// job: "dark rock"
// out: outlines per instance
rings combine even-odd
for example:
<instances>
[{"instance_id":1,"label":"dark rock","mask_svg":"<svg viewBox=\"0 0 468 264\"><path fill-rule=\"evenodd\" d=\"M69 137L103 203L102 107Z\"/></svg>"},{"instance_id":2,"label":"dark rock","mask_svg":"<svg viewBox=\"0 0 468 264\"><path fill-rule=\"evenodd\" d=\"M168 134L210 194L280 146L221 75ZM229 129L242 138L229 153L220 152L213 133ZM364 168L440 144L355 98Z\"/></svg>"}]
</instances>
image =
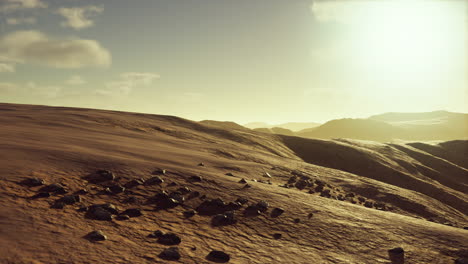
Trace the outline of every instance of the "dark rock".
<instances>
[{"instance_id":1,"label":"dark rock","mask_svg":"<svg viewBox=\"0 0 468 264\"><path fill-rule=\"evenodd\" d=\"M92 183L98 183L115 180L115 175L111 172L107 170L99 170L87 177L87 180Z\"/></svg>"},{"instance_id":2,"label":"dark rock","mask_svg":"<svg viewBox=\"0 0 468 264\"><path fill-rule=\"evenodd\" d=\"M366 200L366 198L362 197L358 197L358 201L362 203L364 203Z\"/></svg>"},{"instance_id":3,"label":"dark rock","mask_svg":"<svg viewBox=\"0 0 468 264\"><path fill-rule=\"evenodd\" d=\"M338 200L343 201L345 200L345 197L341 194L340 193L337 197Z\"/></svg>"},{"instance_id":4,"label":"dark rock","mask_svg":"<svg viewBox=\"0 0 468 264\"><path fill-rule=\"evenodd\" d=\"M86 215L87 218L93 219L95 220L110 221L113 219L113 215L119 214L115 206L111 204L97 204L89 207L88 208Z\"/></svg>"},{"instance_id":5,"label":"dark rock","mask_svg":"<svg viewBox=\"0 0 468 264\"><path fill-rule=\"evenodd\" d=\"M143 185L145 183L144 179L134 179L130 181L125 184L124 187L129 189L132 188L137 187L135 186Z\"/></svg>"},{"instance_id":6,"label":"dark rock","mask_svg":"<svg viewBox=\"0 0 468 264\"><path fill-rule=\"evenodd\" d=\"M315 180L315 182L314 183L319 186L323 186L326 184L324 182L319 180Z\"/></svg>"},{"instance_id":7,"label":"dark rock","mask_svg":"<svg viewBox=\"0 0 468 264\"><path fill-rule=\"evenodd\" d=\"M191 176L190 178L189 176L189 181L194 182L199 182L203 181L203 178L200 176Z\"/></svg>"},{"instance_id":8,"label":"dark rock","mask_svg":"<svg viewBox=\"0 0 468 264\"><path fill-rule=\"evenodd\" d=\"M58 183L54 184L51 184L43 187L38 191L41 192L46 192L58 194L63 194L67 192L67 189L66 191L65 187Z\"/></svg>"},{"instance_id":9,"label":"dark rock","mask_svg":"<svg viewBox=\"0 0 468 264\"><path fill-rule=\"evenodd\" d=\"M128 209L122 212L121 215L128 215L130 217L137 217L142 216L142 213L140 209L132 208L130 209Z\"/></svg>"},{"instance_id":10,"label":"dark rock","mask_svg":"<svg viewBox=\"0 0 468 264\"><path fill-rule=\"evenodd\" d=\"M309 213L308 216L309 219L313 217L313 213Z\"/></svg>"},{"instance_id":11,"label":"dark rock","mask_svg":"<svg viewBox=\"0 0 468 264\"><path fill-rule=\"evenodd\" d=\"M172 198L166 198L168 199L163 199L157 202L157 206L156 209L158 210L167 209L171 209L176 207L182 204L178 201Z\"/></svg>"},{"instance_id":12,"label":"dark rock","mask_svg":"<svg viewBox=\"0 0 468 264\"><path fill-rule=\"evenodd\" d=\"M236 221L234 212L230 211L223 214L218 214L213 217L211 223L214 226L222 226L231 225L237 223L237 219Z\"/></svg>"},{"instance_id":13,"label":"dark rock","mask_svg":"<svg viewBox=\"0 0 468 264\"><path fill-rule=\"evenodd\" d=\"M207 255L206 259L217 263L225 263L229 262L230 258L230 255L222 251L213 250Z\"/></svg>"},{"instance_id":14,"label":"dark rock","mask_svg":"<svg viewBox=\"0 0 468 264\"><path fill-rule=\"evenodd\" d=\"M235 176L230 172L229 172L224 175L228 176Z\"/></svg>"},{"instance_id":15,"label":"dark rock","mask_svg":"<svg viewBox=\"0 0 468 264\"><path fill-rule=\"evenodd\" d=\"M315 192L315 190L313 189L311 189L307 192L310 194L316 193Z\"/></svg>"},{"instance_id":16,"label":"dark rock","mask_svg":"<svg viewBox=\"0 0 468 264\"><path fill-rule=\"evenodd\" d=\"M257 207L260 212L262 212L262 213L267 211L269 206L269 203L263 200L259 202L255 205Z\"/></svg>"},{"instance_id":17,"label":"dark rock","mask_svg":"<svg viewBox=\"0 0 468 264\"><path fill-rule=\"evenodd\" d=\"M455 264L468 264L468 258L461 257L463 258L459 258L455 260Z\"/></svg>"},{"instance_id":18,"label":"dark rock","mask_svg":"<svg viewBox=\"0 0 468 264\"><path fill-rule=\"evenodd\" d=\"M190 210L185 211L184 210L183 215L187 218L193 217L196 213L196 211L192 209Z\"/></svg>"},{"instance_id":19,"label":"dark rock","mask_svg":"<svg viewBox=\"0 0 468 264\"><path fill-rule=\"evenodd\" d=\"M101 231L93 231L89 233L84 237L87 238L88 240L95 241L102 241L107 240L107 236Z\"/></svg>"},{"instance_id":20,"label":"dark rock","mask_svg":"<svg viewBox=\"0 0 468 264\"><path fill-rule=\"evenodd\" d=\"M179 185L175 182L172 182L170 183L166 186L173 187L171 186L175 186Z\"/></svg>"},{"instance_id":21,"label":"dark rock","mask_svg":"<svg viewBox=\"0 0 468 264\"><path fill-rule=\"evenodd\" d=\"M275 233L274 235L273 233L273 238L276 239L281 239L282 238L282 234L280 233Z\"/></svg>"},{"instance_id":22,"label":"dark rock","mask_svg":"<svg viewBox=\"0 0 468 264\"><path fill-rule=\"evenodd\" d=\"M248 183L247 182L243 177L240 181L239 179L239 183L244 184Z\"/></svg>"},{"instance_id":23,"label":"dark rock","mask_svg":"<svg viewBox=\"0 0 468 264\"><path fill-rule=\"evenodd\" d=\"M227 210L226 205L226 204L222 199L218 198L217 199L207 200L201 203L196 209L197 212L201 215L213 215L222 213L226 211Z\"/></svg>"},{"instance_id":24,"label":"dark rock","mask_svg":"<svg viewBox=\"0 0 468 264\"><path fill-rule=\"evenodd\" d=\"M331 196L330 192L332 191L328 189L324 189L320 194L320 196L330 198Z\"/></svg>"},{"instance_id":25,"label":"dark rock","mask_svg":"<svg viewBox=\"0 0 468 264\"><path fill-rule=\"evenodd\" d=\"M61 202L54 202L56 203L52 204L51 208L56 209L63 209L65 205L65 203Z\"/></svg>"},{"instance_id":26,"label":"dark rock","mask_svg":"<svg viewBox=\"0 0 468 264\"><path fill-rule=\"evenodd\" d=\"M118 210L115 205L114 205L110 203L105 203L107 204L96 204L92 205L89 207L89 211L93 211L94 209L101 208L109 212L114 215L115 215L119 214Z\"/></svg>"},{"instance_id":27,"label":"dark rock","mask_svg":"<svg viewBox=\"0 0 468 264\"><path fill-rule=\"evenodd\" d=\"M248 201L248 199L244 198L237 198L235 202L240 204L243 205L247 203Z\"/></svg>"},{"instance_id":28,"label":"dark rock","mask_svg":"<svg viewBox=\"0 0 468 264\"><path fill-rule=\"evenodd\" d=\"M165 169L161 169L159 168L155 170L151 173L154 175L164 175L166 174L166 170Z\"/></svg>"},{"instance_id":29,"label":"dark rock","mask_svg":"<svg viewBox=\"0 0 468 264\"><path fill-rule=\"evenodd\" d=\"M45 184L45 180L35 177L31 178L28 178L21 181L20 184L23 185L30 187L34 187L43 185Z\"/></svg>"},{"instance_id":30,"label":"dark rock","mask_svg":"<svg viewBox=\"0 0 468 264\"><path fill-rule=\"evenodd\" d=\"M323 191L324 187L323 185L319 185L314 188L315 192L319 192Z\"/></svg>"},{"instance_id":31,"label":"dark rock","mask_svg":"<svg viewBox=\"0 0 468 264\"><path fill-rule=\"evenodd\" d=\"M154 238L158 238L165 234L165 233L159 230L158 230L154 232L149 235L148 237Z\"/></svg>"},{"instance_id":32,"label":"dark rock","mask_svg":"<svg viewBox=\"0 0 468 264\"><path fill-rule=\"evenodd\" d=\"M366 201L364 204L365 207L372 208L374 205L374 203L370 201Z\"/></svg>"},{"instance_id":33,"label":"dark rock","mask_svg":"<svg viewBox=\"0 0 468 264\"><path fill-rule=\"evenodd\" d=\"M280 208L274 208L271 213L271 217L278 217L284 213L284 209Z\"/></svg>"},{"instance_id":34,"label":"dark rock","mask_svg":"<svg viewBox=\"0 0 468 264\"><path fill-rule=\"evenodd\" d=\"M193 192L192 192L188 195L187 199L192 199L200 196L200 192L196 191Z\"/></svg>"},{"instance_id":35,"label":"dark rock","mask_svg":"<svg viewBox=\"0 0 468 264\"><path fill-rule=\"evenodd\" d=\"M164 249L158 256L162 259L170 261L176 261L180 259L181 257L178 247L169 247L171 248Z\"/></svg>"},{"instance_id":36,"label":"dark rock","mask_svg":"<svg viewBox=\"0 0 468 264\"><path fill-rule=\"evenodd\" d=\"M78 202L81 202L81 197L78 195L67 195L57 200L56 202L61 202L68 205L71 205Z\"/></svg>"},{"instance_id":37,"label":"dark rock","mask_svg":"<svg viewBox=\"0 0 468 264\"><path fill-rule=\"evenodd\" d=\"M297 180L297 176L291 176L288 180L287 184L288 182L288 184L292 184L296 182Z\"/></svg>"},{"instance_id":38,"label":"dark rock","mask_svg":"<svg viewBox=\"0 0 468 264\"><path fill-rule=\"evenodd\" d=\"M177 193L178 192L182 194L187 194L191 192L190 188L186 187L181 187L177 189Z\"/></svg>"},{"instance_id":39,"label":"dark rock","mask_svg":"<svg viewBox=\"0 0 468 264\"><path fill-rule=\"evenodd\" d=\"M134 196L130 196L130 197L124 199L123 202L124 203L130 204L134 204L138 202L138 198Z\"/></svg>"},{"instance_id":40,"label":"dark rock","mask_svg":"<svg viewBox=\"0 0 468 264\"><path fill-rule=\"evenodd\" d=\"M35 199L40 198L47 198L51 196L49 192L40 192L38 193L31 197L31 198Z\"/></svg>"},{"instance_id":41,"label":"dark rock","mask_svg":"<svg viewBox=\"0 0 468 264\"><path fill-rule=\"evenodd\" d=\"M310 183L306 180L302 180L298 181L294 186L298 189L301 190L308 186L309 184Z\"/></svg>"},{"instance_id":42,"label":"dark rock","mask_svg":"<svg viewBox=\"0 0 468 264\"><path fill-rule=\"evenodd\" d=\"M203 163L199 163L198 166L202 166L202 167L206 165Z\"/></svg>"},{"instance_id":43,"label":"dark rock","mask_svg":"<svg viewBox=\"0 0 468 264\"><path fill-rule=\"evenodd\" d=\"M356 196L355 193L348 193L344 196L347 197L355 197Z\"/></svg>"},{"instance_id":44,"label":"dark rock","mask_svg":"<svg viewBox=\"0 0 468 264\"><path fill-rule=\"evenodd\" d=\"M181 243L181 238L175 234L173 233L166 233L168 234L163 234L158 237L158 241L157 242L161 244L168 245L177 245Z\"/></svg>"},{"instance_id":45,"label":"dark rock","mask_svg":"<svg viewBox=\"0 0 468 264\"><path fill-rule=\"evenodd\" d=\"M468 230L468 227L463 227L464 230Z\"/></svg>"},{"instance_id":46,"label":"dark rock","mask_svg":"<svg viewBox=\"0 0 468 264\"><path fill-rule=\"evenodd\" d=\"M299 218L295 218L297 219L294 219L294 223L300 223L301 220Z\"/></svg>"},{"instance_id":47,"label":"dark rock","mask_svg":"<svg viewBox=\"0 0 468 264\"><path fill-rule=\"evenodd\" d=\"M83 188L75 192L75 194L80 195L85 195L89 193L89 191L87 189Z\"/></svg>"},{"instance_id":48,"label":"dark rock","mask_svg":"<svg viewBox=\"0 0 468 264\"><path fill-rule=\"evenodd\" d=\"M247 207L244 211L244 216L248 216L249 217L253 216L257 216L261 214L261 213L255 205L251 205Z\"/></svg>"},{"instance_id":49,"label":"dark rock","mask_svg":"<svg viewBox=\"0 0 468 264\"><path fill-rule=\"evenodd\" d=\"M201 201L202 200L206 199L207 196L205 195L201 195L203 196L200 196Z\"/></svg>"},{"instance_id":50,"label":"dark rock","mask_svg":"<svg viewBox=\"0 0 468 264\"><path fill-rule=\"evenodd\" d=\"M157 185L163 183L164 181L161 177L157 176L155 176L145 181L145 185Z\"/></svg>"},{"instance_id":51,"label":"dark rock","mask_svg":"<svg viewBox=\"0 0 468 264\"><path fill-rule=\"evenodd\" d=\"M241 204L237 202L230 202L225 206L225 210L228 211L233 211L238 210L242 208L242 204Z\"/></svg>"},{"instance_id":52,"label":"dark rock","mask_svg":"<svg viewBox=\"0 0 468 264\"><path fill-rule=\"evenodd\" d=\"M129 220L130 218L130 216L125 214L120 214L122 215L119 215L115 218L118 220L122 221Z\"/></svg>"},{"instance_id":53,"label":"dark rock","mask_svg":"<svg viewBox=\"0 0 468 264\"><path fill-rule=\"evenodd\" d=\"M403 248L399 247L388 250L388 252L389 258L392 264L404 264L404 252Z\"/></svg>"},{"instance_id":54,"label":"dark rock","mask_svg":"<svg viewBox=\"0 0 468 264\"><path fill-rule=\"evenodd\" d=\"M177 201L181 204L185 202L185 198L182 193L181 193L178 191L174 191L169 194L169 197Z\"/></svg>"},{"instance_id":55,"label":"dark rock","mask_svg":"<svg viewBox=\"0 0 468 264\"><path fill-rule=\"evenodd\" d=\"M253 187L249 184L246 184L246 186L245 184L243 188L249 188Z\"/></svg>"}]
</instances>

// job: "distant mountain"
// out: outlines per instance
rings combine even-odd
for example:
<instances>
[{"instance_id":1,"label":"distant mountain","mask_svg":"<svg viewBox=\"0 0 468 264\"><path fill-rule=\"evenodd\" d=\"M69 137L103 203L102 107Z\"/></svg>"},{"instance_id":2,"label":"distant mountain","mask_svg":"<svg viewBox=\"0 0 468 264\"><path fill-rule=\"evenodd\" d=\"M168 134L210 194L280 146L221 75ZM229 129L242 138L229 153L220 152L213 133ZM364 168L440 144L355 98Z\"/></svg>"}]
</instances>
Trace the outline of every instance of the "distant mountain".
<instances>
[{"instance_id":1,"label":"distant mountain","mask_svg":"<svg viewBox=\"0 0 468 264\"><path fill-rule=\"evenodd\" d=\"M296 134L292 131L291 130L279 127L274 127L272 128L257 128L253 129L254 131L266 133L276 134L292 136Z\"/></svg>"},{"instance_id":2,"label":"distant mountain","mask_svg":"<svg viewBox=\"0 0 468 264\"><path fill-rule=\"evenodd\" d=\"M319 124L321 123L309 122L291 122L280 124L274 125L270 125L266 123L262 122L254 122L246 124L244 126L251 129L262 128L275 128L273 127L287 129L293 131L298 131L309 128L313 128L321 125Z\"/></svg>"},{"instance_id":3,"label":"distant mountain","mask_svg":"<svg viewBox=\"0 0 468 264\"><path fill-rule=\"evenodd\" d=\"M247 128L238 124L234 122L228 121L222 121L206 120L205 120L198 122L205 125L209 125L214 126L225 129L232 129L243 130L247 129Z\"/></svg>"}]
</instances>

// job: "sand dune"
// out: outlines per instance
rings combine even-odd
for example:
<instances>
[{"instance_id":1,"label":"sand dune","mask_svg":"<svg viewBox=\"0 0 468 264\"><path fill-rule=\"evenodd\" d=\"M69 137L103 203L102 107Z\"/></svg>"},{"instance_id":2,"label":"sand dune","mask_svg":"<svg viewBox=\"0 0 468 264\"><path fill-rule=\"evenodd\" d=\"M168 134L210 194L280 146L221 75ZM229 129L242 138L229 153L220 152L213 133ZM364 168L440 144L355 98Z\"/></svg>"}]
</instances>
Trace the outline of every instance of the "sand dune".
<instances>
[{"instance_id":1,"label":"sand dune","mask_svg":"<svg viewBox=\"0 0 468 264\"><path fill-rule=\"evenodd\" d=\"M430 145L426 143L390 144L353 140L322 140L267 134L235 126L231 123L195 122L177 117L87 109L5 104L0 104L0 211L0 263L214 263L210 251L217 250L230 254L229 263L390 263L387 250L397 247L404 248L407 263L454 263L455 259L467 257L468 233L468 194L467 141L459 140ZM158 230L175 233L182 241L177 246L182 257L176 261L166 261L160 253L171 246L149 235ZM94 220L91 205L113 203L121 215L109 221ZM31 177L43 179L46 185L57 183L63 184L63 191L46 191L52 196L33 199L44 186L31 187L19 183ZM212 211L214 216L199 207L218 197L227 203ZM98 170L111 171L116 178L104 182L94 181ZM108 238L103 241L92 241L85 235L100 229ZM78 201L67 202L62 209L57 208L66 196L81 190ZM233 203L237 198L247 198L245 205ZM274 208L282 208L285 212L278 216L274 214ZM164 182L150 185L152 176ZM173 208L165 207L168 201L177 202ZM162 189L175 201L163 198ZM123 212L133 216L125 221Z\"/></svg>"}]
</instances>

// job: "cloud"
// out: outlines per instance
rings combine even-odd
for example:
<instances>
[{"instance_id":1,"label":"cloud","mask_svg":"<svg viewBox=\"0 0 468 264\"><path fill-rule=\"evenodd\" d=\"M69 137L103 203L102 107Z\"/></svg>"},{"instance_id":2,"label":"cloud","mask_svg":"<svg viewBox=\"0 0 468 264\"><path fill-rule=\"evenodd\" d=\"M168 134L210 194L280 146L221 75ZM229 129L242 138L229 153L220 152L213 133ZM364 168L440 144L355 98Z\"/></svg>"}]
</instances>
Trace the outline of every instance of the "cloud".
<instances>
[{"instance_id":1,"label":"cloud","mask_svg":"<svg viewBox=\"0 0 468 264\"><path fill-rule=\"evenodd\" d=\"M113 81L106 83L106 87L103 89L96 90L96 94L106 96L124 96L130 94L135 87L143 85L143 86L147 86L153 83L154 80L160 78L160 75L154 73L142 72L127 72L121 74L119 80Z\"/></svg>"},{"instance_id":2,"label":"cloud","mask_svg":"<svg viewBox=\"0 0 468 264\"><path fill-rule=\"evenodd\" d=\"M111 65L111 55L109 51L104 48L95 40L77 39L53 39L38 31L17 31L7 35L0 39L0 57L6 58L9 61L13 61L21 63L33 63L58 68L80 68L90 66L94 66L105 67Z\"/></svg>"},{"instance_id":3,"label":"cloud","mask_svg":"<svg viewBox=\"0 0 468 264\"><path fill-rule=\"evenodd\" d=\"M0 63L0 73L10 73L15 72L15 66L11 64L5 63Z\"/></svg>"},{"instance_id":4,"label":"cloud","mask_svg":"<svg viewBox=\"0 0 468 264\"><path fill-rule=\"evenodd\" d=\"M65 81L66 84L73 85L81 85L86 83L86 82L82 77L78 75L73 75L75 76L71 76L68 80Z\"/></svg>"},{"instance_id":5,"label":"cloud","mask_svg":"<svg viewBox=\"0 0 468 264\"><path fill-rule=\"evenodd\" d=\"M57 9L57 13L67 19L60 24L64 27L69 27L78 30L90 27L94 25L94 21L89 18L103 12L103 7L93 6L88 6L84 7L62 8Z\"/></svg>"},{"instance_id":6,"label":"cloud","mask_svg":"<svg viewBox=\"0 0 468 264\"><path fill-rule=\"evenodd\" d=\"M21 9L45 8L48 6L45 3L40 0L2 0L3 4L0 4L0 12L8 12L15 11Z\"/></svg>"},{"instance_id":7,"label":"cloud","mask_svg":"<svg viewBox=\"0 0 468 264\"><path fill-rule=\"evenodd\" d=\"M38 85L34 82L28 82L22 89L29 94L33 94L34 95L51 99L52 98L56 98L62 90L62 88L58 86L44 86Z\"/></svg>"},{"instance_id":8,"label":"cloud","mask_svg":"<svg viewBox=\"0 0 468 264\"><path fill-rule=\"evenodd\" d=\"M37 22L36 18L32 17L28 17L26 18L7 18L6 22L7 22L8 25L12 25L29 24L35 24Z\"/></svg>"}]
</instances>

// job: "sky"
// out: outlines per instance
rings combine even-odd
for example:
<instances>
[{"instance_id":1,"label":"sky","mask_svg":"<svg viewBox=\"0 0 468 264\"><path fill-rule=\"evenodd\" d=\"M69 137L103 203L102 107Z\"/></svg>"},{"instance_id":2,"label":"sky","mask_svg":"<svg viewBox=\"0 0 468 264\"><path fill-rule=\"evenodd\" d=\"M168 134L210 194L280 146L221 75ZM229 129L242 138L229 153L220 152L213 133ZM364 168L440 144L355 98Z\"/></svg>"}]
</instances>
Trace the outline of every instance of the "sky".
<instances>
[{"instance_id":1,"label":"sky","mask_svg":"<svg viewBox=\"0 0 468 264\"><path fill-rule=\"evenodd\" d=\"M260 121L271 123L298 122L323 122L336 118L363 117L386 112L420 112L442 110L468 113L468 4L462 0L358 0L287 0L83 0L0 0L0 102L94 108L181 116L193 120L226 120L241 123Z\"/></svg>"}]
</instances>

